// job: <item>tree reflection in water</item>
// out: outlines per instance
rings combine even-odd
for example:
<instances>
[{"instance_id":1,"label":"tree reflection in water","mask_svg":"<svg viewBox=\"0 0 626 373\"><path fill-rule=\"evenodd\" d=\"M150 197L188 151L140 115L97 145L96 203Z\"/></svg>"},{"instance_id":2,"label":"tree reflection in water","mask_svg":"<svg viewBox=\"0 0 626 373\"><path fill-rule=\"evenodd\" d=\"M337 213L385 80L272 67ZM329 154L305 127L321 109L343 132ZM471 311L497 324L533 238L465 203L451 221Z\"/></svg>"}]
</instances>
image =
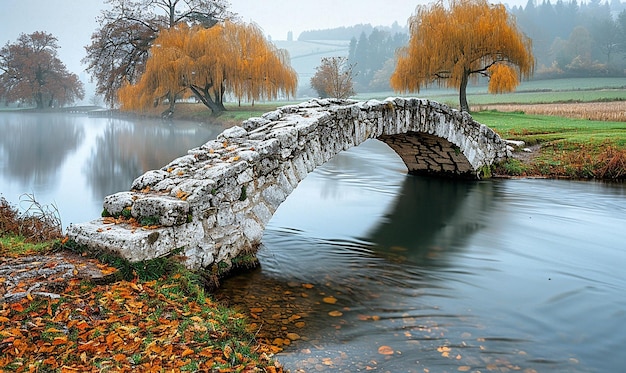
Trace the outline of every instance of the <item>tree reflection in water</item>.
<instances>
[{"instance_id":1,"label":"tree reflection in water","mask_svg":"<svg viewBox=\"0 0 626 373\"><path fill-rule=\"evenodd\" d=\"M0 148L2 156L0 160L0 169L12 178L17 179L21 185L51 186L57 183L57 174L68 156L75 151L84 139L85 133L77 117L58 114L31 113L27 114L13 113L0 116L0 127L2 131L0 138Z\"/></svg>"},{"instance_id":2,"label":"tree reflection in water","mask_svg":"<svg viewBox=\"0 0 626 373\"><path fill-rule=\"evenodd\" d=\"M129 189L133 180L148 170L159 169L178 157L185 155L187 150L198 146L215 137L223 128L216 126L209 128L199 126L193 123L177 123L146 121L129 122L124 120L112 119L108 124L102 135L99 136L88 160L84 166L83 171L94 196L104 196Z\"/></svg>"}]
</instances>

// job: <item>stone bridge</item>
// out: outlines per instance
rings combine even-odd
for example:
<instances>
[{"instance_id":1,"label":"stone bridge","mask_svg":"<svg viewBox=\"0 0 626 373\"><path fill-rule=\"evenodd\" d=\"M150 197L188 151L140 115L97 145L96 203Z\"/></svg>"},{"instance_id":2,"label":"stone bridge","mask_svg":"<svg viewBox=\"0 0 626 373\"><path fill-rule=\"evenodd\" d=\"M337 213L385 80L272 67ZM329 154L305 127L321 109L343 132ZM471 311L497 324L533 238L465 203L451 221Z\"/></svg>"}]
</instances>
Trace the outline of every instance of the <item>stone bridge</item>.
<instances>
[{"instance_id":1,"label":"stone bridge","mask_svg":"<svg viewBox=\"0 0 626 373\"><path fill-rule=\"evenodd\" d=\"M108 250L134 262L178 253L190 269L228 270L236 259L256 252L267 224L278 207L309 173L341 152L372 138L385 142L402 158L410 173L461 178L480 179L493 164L507 158L507 145L493 130L473 120L470 115L429 100L412 98L390 98L383 101L313 100L296 105L285 106L226 130L217 137L158 170L149 171L132 182L131 191L108 195L104 201L104 217L90 222L70 225L67 231L69 238L94 250Z\"/></svg>"}]
</instances>

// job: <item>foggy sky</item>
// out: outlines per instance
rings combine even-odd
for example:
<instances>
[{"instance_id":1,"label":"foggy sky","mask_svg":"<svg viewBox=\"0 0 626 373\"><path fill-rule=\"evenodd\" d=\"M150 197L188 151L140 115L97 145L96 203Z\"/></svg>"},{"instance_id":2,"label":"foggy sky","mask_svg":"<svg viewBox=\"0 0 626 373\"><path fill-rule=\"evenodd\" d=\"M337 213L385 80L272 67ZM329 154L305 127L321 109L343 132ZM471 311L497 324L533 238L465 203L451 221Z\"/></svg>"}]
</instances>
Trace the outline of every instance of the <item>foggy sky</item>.
<instances>
[{"instance_id":1,"label":"foggy sky","mask_svg":"<svg viewBox=\"0 0 626 373\"><path fill-rule=\"evenodd\" d=\"M414 12L417 5L429 3L430 0L249 0L231 0L231 11L238 13L241 19L246 22L254 22L262 28L265 34L275 40L286 40L288 31L292 31L295 40L302 31L355 25L360 23L389 26L396 20L402 27ZM96 19L103 7L103 0L0 0L0 45L4 46L7 42L14 43L21 33L29 34L36 31L45 31L58 38L60 47L59 57L69 70L86 79L83 73L85 66L79 62L85 55L84 46L89 45L91 35L97 27ZM514 5L524 5L527 0L511 0L507 3Z\"/></svg>"}]
</instances>

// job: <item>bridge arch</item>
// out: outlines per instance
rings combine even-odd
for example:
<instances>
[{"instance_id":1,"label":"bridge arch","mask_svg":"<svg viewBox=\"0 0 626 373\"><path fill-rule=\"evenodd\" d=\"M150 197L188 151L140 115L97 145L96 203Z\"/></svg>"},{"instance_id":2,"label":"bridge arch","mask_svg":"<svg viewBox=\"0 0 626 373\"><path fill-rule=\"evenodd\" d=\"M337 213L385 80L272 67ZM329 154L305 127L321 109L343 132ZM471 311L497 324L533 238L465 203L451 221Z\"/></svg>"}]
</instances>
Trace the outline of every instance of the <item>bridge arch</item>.
<instances>
[{"instance_id":1,"label":"bridge arch","mask_svg":"<svg viewBox=\"0 0 626 373\"><path fill-rule=\"evenodd\" d=\"M478 179L485 168L507 157L507 144L490 128L474 121L470 115L429 100L413 98L390 98L384 101L312 100L296 105L285 106L226 130L214 140L194 149L159 170L148 171L133 182L130 191L107 196L104 201L104 214L115 217L130 217L156 225L156 229L138 230L120 219L102 218L90 222L70 225L68 235L71 239L92 249L112 251L131 261L141 261L167 255L176 250L185 258L185 264L192 269L209 268L219 263L223 269L232 266L233 259L248 253L255 253L267 224L278 207L309 173L341 152L372 138L385 142L402 158L410 173Z\"/></svg>"}]
</instances>

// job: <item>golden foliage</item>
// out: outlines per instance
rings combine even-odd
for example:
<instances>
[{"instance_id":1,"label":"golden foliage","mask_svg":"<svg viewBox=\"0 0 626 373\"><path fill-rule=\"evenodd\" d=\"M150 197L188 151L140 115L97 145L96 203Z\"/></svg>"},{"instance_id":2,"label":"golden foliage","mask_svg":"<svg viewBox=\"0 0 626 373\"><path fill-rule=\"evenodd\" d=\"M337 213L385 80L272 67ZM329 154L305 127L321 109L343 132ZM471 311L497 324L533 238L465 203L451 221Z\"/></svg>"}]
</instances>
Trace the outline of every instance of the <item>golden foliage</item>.
<instances>
[{"instance_id":1,"label":"golden foliage","mask_svg":"<svg viewBox=\"0 0 626 373\"><path fill-rule=\"evenodd\" d=\"M519 82L518 75L512 66L505 64L496 64L488 67L490 78L488 88L489 93L505 93L514 91Z\"/></svg>"},{"instance_id":2,"label":"golden foliage","mask_svg":"<svg viewBox=\"0 0 626 373\"><path fill-rule=\"evenodd\" d=\"M137 84L124 86L118 93L123 110L145 109L163 99L170 99L174 97L188 97L193 93L207 106L205 100L210 99L221 104L221 99L225 92L229 92L239 99L251 100L274 99L281 94L294 95L297 87L297 75L289 64L289 58L286 52L278 49L266 40L261 30L253 24L225 22L210 28L192 27L182 24L169 29L162 30L151 49L145 72Z\"/></svg>"},{"instance_id":3,"label":"golden foliage","mask_svg":"<svg viewBox=\"0 0 626 373\"><path fill-rule=\"evenodd\" d=\"M531 41L519 31L515 21L502 4L491 4L486 0L450 0L446 3L439 1L429 6L417 6L416 14L409 19L411 37L408 45L398 51L397 65L390 82L393 89L400 91L417 91L433 82L450 87L460 87L462 96L469 77L477 79L479 75L491 75L496 81L489 85L492 92L503 92L513 89L519 82L518 77L529 77L534 69L534 58L531 51Z\"/></svg>"}]
</instances>

